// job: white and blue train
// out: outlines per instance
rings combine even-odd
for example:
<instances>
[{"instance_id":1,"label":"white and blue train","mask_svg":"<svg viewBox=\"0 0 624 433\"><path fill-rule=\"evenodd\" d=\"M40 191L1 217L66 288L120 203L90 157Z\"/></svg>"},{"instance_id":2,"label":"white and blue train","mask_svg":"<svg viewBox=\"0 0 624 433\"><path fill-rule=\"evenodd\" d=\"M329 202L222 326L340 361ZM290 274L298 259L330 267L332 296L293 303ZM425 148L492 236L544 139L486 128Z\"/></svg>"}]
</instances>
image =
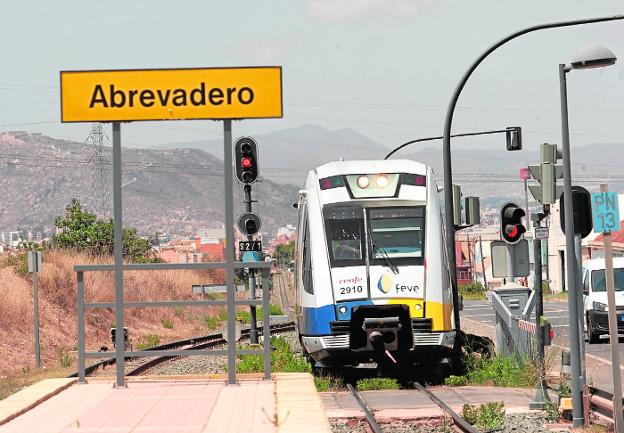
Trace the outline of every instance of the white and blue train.
<instances>
[{"instance_id":1,"label":"white and blue train","mask_svg":"<svg viewBox=\"0 0 624 433\"><path fill-rule=\"evenodd\" d=\"M446 256L439 197L432 170L423 164L410 160L336 161L325 164L309 172L305 186L298 194L298 234L295 258L296 318L301 345L309 361L318 367L349 366L372 362L434 364L450 355L456 339L451 288Z\"/></svg>"}]
</instances>

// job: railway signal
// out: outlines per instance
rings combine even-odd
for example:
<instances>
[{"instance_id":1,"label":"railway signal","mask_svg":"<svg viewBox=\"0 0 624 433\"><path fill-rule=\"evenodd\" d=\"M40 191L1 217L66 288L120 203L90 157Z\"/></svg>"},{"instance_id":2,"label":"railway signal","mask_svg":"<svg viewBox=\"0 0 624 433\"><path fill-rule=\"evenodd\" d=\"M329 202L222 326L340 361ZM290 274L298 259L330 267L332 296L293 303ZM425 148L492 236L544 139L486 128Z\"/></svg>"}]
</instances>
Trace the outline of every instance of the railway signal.
<instances>
[{"instance_id":1,"label":"railway signal","mask_svg":"<svg viewBox=\"0 0 624 433\"><path fill-rule=\"evenodd\" d=\"M506 127L506 147L508 151L516 151L522 149L522 140L521 127Z\"/></svg>"},{"instance_id":2,"label":"railway signal","mask_svg":"<svg viewBox=\"0 0 624 433\"><path fill-rule=\"evenodd\" d=\"M510 244L514 244L518 242L526 231L526 229L522 222L522 219L525 215L525 211L516 204L511 202L504 205L500 213L501 235L504 241Z\"/></svg>"},{"instance_id":3,"label":"railway signal","mask_svg":"<svg viewBox=\"0 0 624 433\"><path fill-rule=\"evenodd\" d=\"M250 184L256 182L258 175L258 166L257 143L250 137L240 137L235 144L235 154L236 176L238 180L244 184Z\"/></svg>"},{"instance_id":4,"label":"railway signal","mask_svg":"<svg viewBox=\"0 0 624 433\"><path fill-rule=\"evenodd\" d=\"M562 158L561 152L557 149L557 145L553 144L543 143L540 147L540 164L527 166L534 179L538 180L539 185L531 185L528 187L531 193L536 200L543 204L551 204L555 203L557 196L561 194L563 186L556 183L557 179L563 178L563 168L562 164L556 164L557 160Z\"/></svg>"}]
</instances>

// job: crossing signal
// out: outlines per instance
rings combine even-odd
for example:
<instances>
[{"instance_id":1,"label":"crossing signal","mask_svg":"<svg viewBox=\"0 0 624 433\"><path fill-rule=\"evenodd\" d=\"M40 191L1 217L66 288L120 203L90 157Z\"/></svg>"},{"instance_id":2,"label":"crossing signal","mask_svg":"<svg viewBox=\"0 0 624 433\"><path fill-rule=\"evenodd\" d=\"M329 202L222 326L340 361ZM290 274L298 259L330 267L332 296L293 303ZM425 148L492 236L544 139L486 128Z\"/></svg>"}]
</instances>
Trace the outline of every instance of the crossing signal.
<instances>
[{"instance_id":1,"label":"crossing signal","mask_svg":"<svg viewBox=\"0 0 624 433\"><path fill-rule=\"evenodd\" d=\"M250 236L254 235L261 229L262 223L259 217L255 214L251 212L246 212L239 217L238 222L238 227L241 233L245 235Z\"/></svg>"},{"instance_id":2,"label":"crossing signal","mask_svg":"<svg viewBox=\"0 0 624 433\"><path fill-rule=\"evenodd\" d=\"M245 184L250 184L256 182L258 175L258 166L257 143L251 137L240 137L235 144L235 154L236 176L239 181Z\"/></svg>"},{"instance_id":3,"label":"crossing signal","mask_svg":"<svg viewBox=\"0 0 624 433\"><path fill-rule=\"evenodd\" d=\"M500 213L501 231L501 235L504 241L511 244L514 244L518 242L526 231L526 229L522 222L522 219L525 215L525 211L516 204L514 203L508 203L503 206Z\"/></svg>"}]
</instances>

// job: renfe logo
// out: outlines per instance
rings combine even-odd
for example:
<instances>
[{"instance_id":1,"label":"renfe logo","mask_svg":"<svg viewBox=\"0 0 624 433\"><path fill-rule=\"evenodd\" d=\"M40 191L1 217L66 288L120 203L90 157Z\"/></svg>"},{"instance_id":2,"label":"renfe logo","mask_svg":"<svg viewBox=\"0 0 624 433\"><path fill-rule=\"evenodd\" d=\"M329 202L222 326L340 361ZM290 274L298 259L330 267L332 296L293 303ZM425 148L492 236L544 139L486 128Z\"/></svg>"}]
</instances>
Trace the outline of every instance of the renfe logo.
<instances>
[{"instance_id":1,"label":"renfe logo","mask_svg":"<svg viewBox=\"0 0 624 433\"><path fill-rule=\"evenodd\" d=\"M362 282L363 280L361 277L357 276L354 277L341 279L338 281L339 285L356 284Z\"/></svg>"}]
</instances>

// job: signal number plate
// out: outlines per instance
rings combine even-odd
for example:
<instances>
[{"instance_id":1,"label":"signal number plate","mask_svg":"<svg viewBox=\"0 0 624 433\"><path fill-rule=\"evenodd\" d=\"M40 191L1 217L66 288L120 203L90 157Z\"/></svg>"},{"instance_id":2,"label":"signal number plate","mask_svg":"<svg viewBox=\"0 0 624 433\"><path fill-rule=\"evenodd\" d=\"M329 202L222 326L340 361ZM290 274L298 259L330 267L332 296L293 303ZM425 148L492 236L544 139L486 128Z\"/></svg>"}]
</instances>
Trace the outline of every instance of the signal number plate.
<instances>
[{"instance_id":1,"label":"signal number plate","mask_svg":"<svg viewBox=\"0 0 624 433\"><path fill-rule=\"evenodd\" d=\"M253 241L239 241L239 251L243 252L252 251L256 251L258 252L262 251L262 245L261 241L257 241L255 240Z\"/></svg>"}]
</instances>

